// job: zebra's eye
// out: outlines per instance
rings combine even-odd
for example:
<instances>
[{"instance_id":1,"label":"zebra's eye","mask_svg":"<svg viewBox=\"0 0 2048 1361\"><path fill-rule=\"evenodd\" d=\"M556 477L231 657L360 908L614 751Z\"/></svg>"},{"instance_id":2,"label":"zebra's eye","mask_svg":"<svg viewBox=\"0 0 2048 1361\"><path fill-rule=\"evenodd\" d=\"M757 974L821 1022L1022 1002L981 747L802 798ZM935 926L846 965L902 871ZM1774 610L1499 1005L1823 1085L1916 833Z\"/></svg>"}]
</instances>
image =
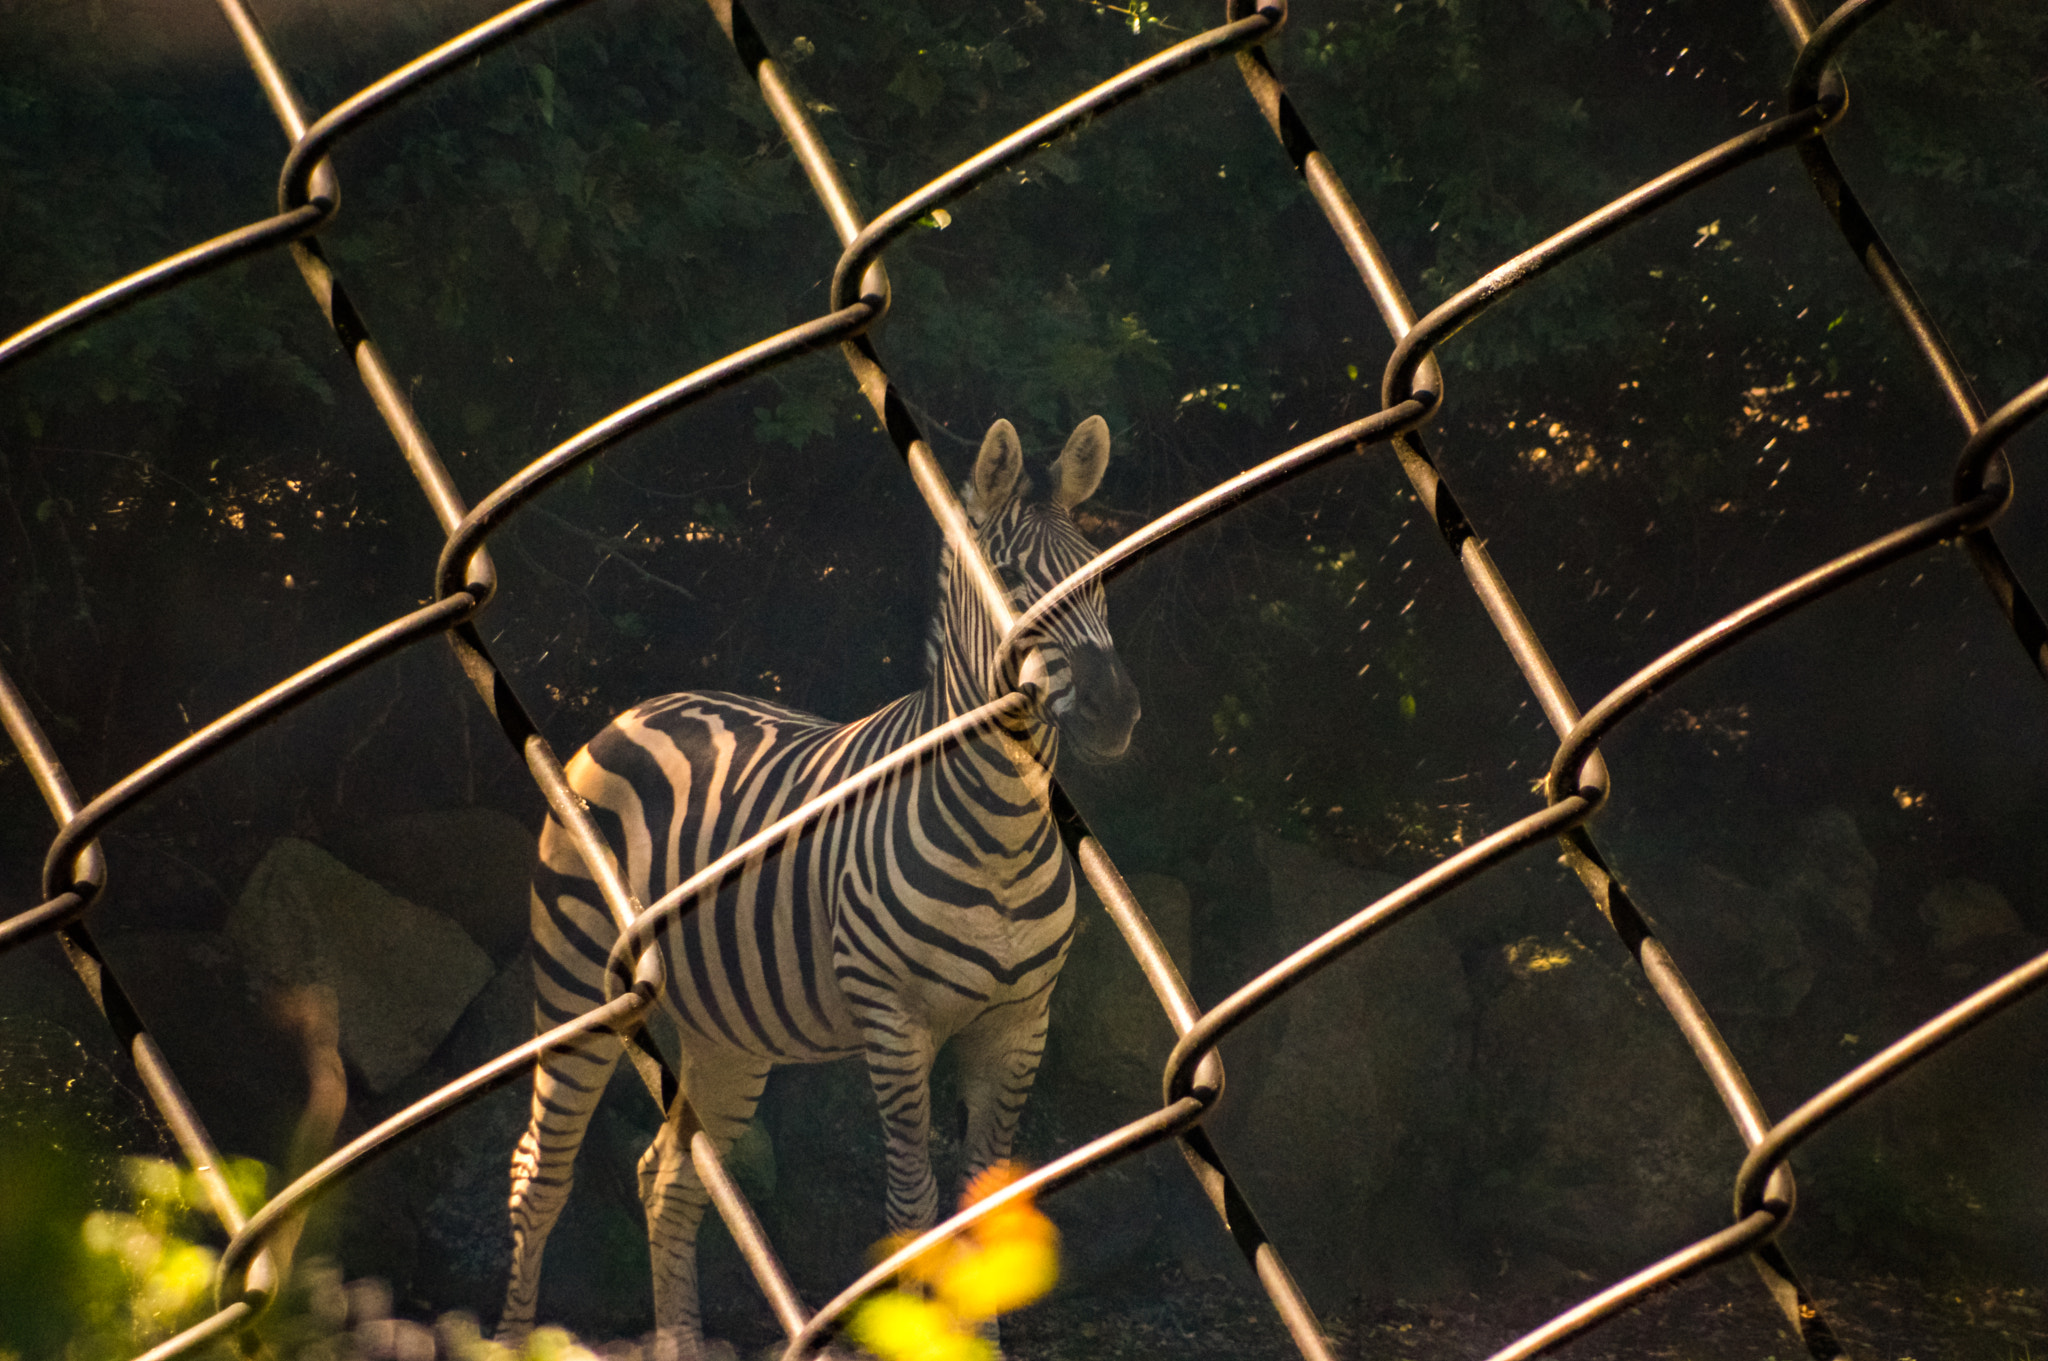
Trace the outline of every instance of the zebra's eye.
<instances>
[{"instance_id":1,"label":"zebra's eye","mask_svg":"<svg viewBox=\"0 0 2048 1361\"><path fill-rule=\"evenodd\" d=\"M995 570L1001 585L1008 591L1014 592L1024 587L1026 583L1022 574L1015 568L1007 564L998 564Z\"/></svg>"}]
</instances>

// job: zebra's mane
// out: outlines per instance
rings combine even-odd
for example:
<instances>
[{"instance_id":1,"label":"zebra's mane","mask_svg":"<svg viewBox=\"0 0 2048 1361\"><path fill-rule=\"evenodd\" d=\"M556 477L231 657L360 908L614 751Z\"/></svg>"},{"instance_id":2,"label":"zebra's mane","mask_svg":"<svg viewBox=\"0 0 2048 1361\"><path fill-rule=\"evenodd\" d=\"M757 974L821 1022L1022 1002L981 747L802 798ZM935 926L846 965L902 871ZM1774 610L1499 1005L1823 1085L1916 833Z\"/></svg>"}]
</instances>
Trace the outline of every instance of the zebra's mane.
<instances>
[{"instance_id":1,"label":"zebra's mane","mask_svg":"<svg viewBox=\"0 0 2048 1361\"><path fill-rule=\"evenodd\" d=\"M985 509L979 506L979 494L971 477L959 486L960 500L977 532L977 540L987 548L1000 542L1015 530L1029 504L1034 487L1029 472L1020 474L1017 482L1002 508L984 522ZM928 684L937 679L942 660L949 587L955 564L955 553L951 541L943 541L937 573L935 604L928 622L925 650L925 679Z\"/></svg>"}]
</instances>

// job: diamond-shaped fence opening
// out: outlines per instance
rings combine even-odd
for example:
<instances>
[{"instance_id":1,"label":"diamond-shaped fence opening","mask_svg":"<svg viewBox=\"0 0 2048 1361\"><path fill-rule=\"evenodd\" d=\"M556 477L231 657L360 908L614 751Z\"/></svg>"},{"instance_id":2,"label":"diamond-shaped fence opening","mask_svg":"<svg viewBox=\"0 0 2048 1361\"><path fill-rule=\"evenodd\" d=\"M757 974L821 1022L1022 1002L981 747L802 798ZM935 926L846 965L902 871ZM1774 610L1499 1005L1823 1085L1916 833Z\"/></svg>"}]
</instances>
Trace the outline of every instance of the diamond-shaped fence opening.
<instances>
[{"instance_id":1,"label":"diamond-shaped fence opening","mask_svg":"<svg viewBox=\"0 0 2048 1361\"><path fill-rule=\"evenodd\" d=\"M1112 471L1075 517L1103 552L1055 598L1110 578L1117 643L1145 698L1135 751L1115 767L1063 760L1047 798L1086 894L1019 1147L1066 1240L1063 1293L1003 1325L1013 1354L1596 1355L1600 1346L1871 1356L1942 1347L1948 1326L2012 1350L2041 1339L2042 1018L2020 1000L2043 978L2048 632L2022 584L2044 570L2039 501L2016 476L2042 406L2043 27L2029 5L1656 6L1232 5L1221 15L1143 4L618 7L534 0L485 19L411 5L264 15L223 0L219 12L17 5L0 65L10 313L47 316L0 344L10 585L0 706L19 758L0 961L14 1188L46 1223L88 1207L108 1164L47 1154L147 1144L142 1097L227 1233L212 1315L150 1353L175 1356L254 1325L287 1351L321 1318L375 1355L462 1351L468 1334L392 1320L495 1307L505 1274L504 1176L537 1046L653 1016L655 905L596 873L624 937L606 1004L533 1044L524 891L544 810L601 866L608 830L564 783L560 758L639 698L714 687L848 717L917 685L931 561L948 544L1001 631L1033 628L980 557L953 491L991 419L1012 418L1035 462L1090 413L1109 420ZM703 1265L709 1331L808 1355L908 1259L855 1270L880 1221L881 1134L860 1074L789 1068L723 1163L696 1150L721 1220ZM632 1164L660 1111L616 1095L593 1124L540 1305L591 1337L646 1328ZM71 1242L14 1234L7 1261L29 1348L61 1346ZM333 1268L261 1323L278 1258L293 1254ZM222 1151L278 1164L261 1209L238 1202ZM958 1159L957 1076L937 1073L938 1160Z\"/></svg>"}]
</instances>

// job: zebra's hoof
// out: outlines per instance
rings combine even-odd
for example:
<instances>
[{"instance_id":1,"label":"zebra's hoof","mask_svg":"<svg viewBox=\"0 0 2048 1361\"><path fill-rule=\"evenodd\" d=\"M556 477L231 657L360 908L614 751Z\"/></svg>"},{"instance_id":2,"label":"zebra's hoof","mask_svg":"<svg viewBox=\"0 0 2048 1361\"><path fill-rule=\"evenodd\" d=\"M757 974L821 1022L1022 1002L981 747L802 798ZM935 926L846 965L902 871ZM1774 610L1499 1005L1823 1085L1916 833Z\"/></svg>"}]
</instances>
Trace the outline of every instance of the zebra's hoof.
<instances>
[{"instance_id":1,"label":"zebra's hoof","mask_svg":"<svg viewBox=\"0 0 2048 1361\"><path fill-rule=\"evenodd\" d=\"M648 1338L640 1354L647 1361L741 1361L734 1344L721 1340L705 1339L658 1331Z\"/></svg>"}]
</instances>

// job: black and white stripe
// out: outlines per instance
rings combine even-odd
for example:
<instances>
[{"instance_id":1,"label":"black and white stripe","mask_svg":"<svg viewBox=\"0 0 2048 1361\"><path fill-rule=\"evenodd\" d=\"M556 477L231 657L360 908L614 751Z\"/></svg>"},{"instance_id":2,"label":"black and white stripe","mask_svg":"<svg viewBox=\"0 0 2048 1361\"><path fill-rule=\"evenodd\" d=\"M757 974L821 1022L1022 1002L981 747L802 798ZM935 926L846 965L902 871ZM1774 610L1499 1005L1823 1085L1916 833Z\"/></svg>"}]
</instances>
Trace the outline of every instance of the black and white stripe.
<instances>
[{"instance_id":1,"label":"black and white stripe","mask_svg":"<svg viewBox=\"0 0 2048 1361\"><path fill-rule=\"evenodd\" d=\"M967 1173L1005 1157L1043 1049L1048 1000L1073 932L1075 877L1048 808L1050 769L1062 738L1093 760L1120 756L1139 713L1137 693L1111 647L1099 584L1047 619L1019 675L1035 702L1017 718L954 742L900 770L747 865L661 932L668 979L663 1001L681 1041L683 1092L639 1166L653 1258L655 1314L664 1352L691 1361L701 1354L694 1239L708 1199L690 1164L688 1141L700 1123L723 1152L748 1123L772 1065L864 1055L887 1134L889 1229L900 1232L934 1223L939 1196L929 1160L930 1070L940 1044L957 1042L968 1112ZM570 784L586 800L638 902L651 903L727 849L845 777L985 701L999 633L948 548L929 642L927 686L854 723L835 723L776 704L717 692L667 695L622 714L566 765ZM1018 611L1093 555L1071 512L1099 486L1110 450L1106 424L1094 416L1077 429L1052 467L1050 495L1033 498L1016 432L1003 420L988 431L963 499L985 555ZM569 1193L574 1154L624 1045L605 1031L537 1068L531 1120L512 1162L513 1264L499 1336L516 1340L533 1326L543 1245ZM569 838L552 818L543 832L532 897L538 1027L549 1028L597 1006L615 927Z\"/></svg>"}]
</instances>

